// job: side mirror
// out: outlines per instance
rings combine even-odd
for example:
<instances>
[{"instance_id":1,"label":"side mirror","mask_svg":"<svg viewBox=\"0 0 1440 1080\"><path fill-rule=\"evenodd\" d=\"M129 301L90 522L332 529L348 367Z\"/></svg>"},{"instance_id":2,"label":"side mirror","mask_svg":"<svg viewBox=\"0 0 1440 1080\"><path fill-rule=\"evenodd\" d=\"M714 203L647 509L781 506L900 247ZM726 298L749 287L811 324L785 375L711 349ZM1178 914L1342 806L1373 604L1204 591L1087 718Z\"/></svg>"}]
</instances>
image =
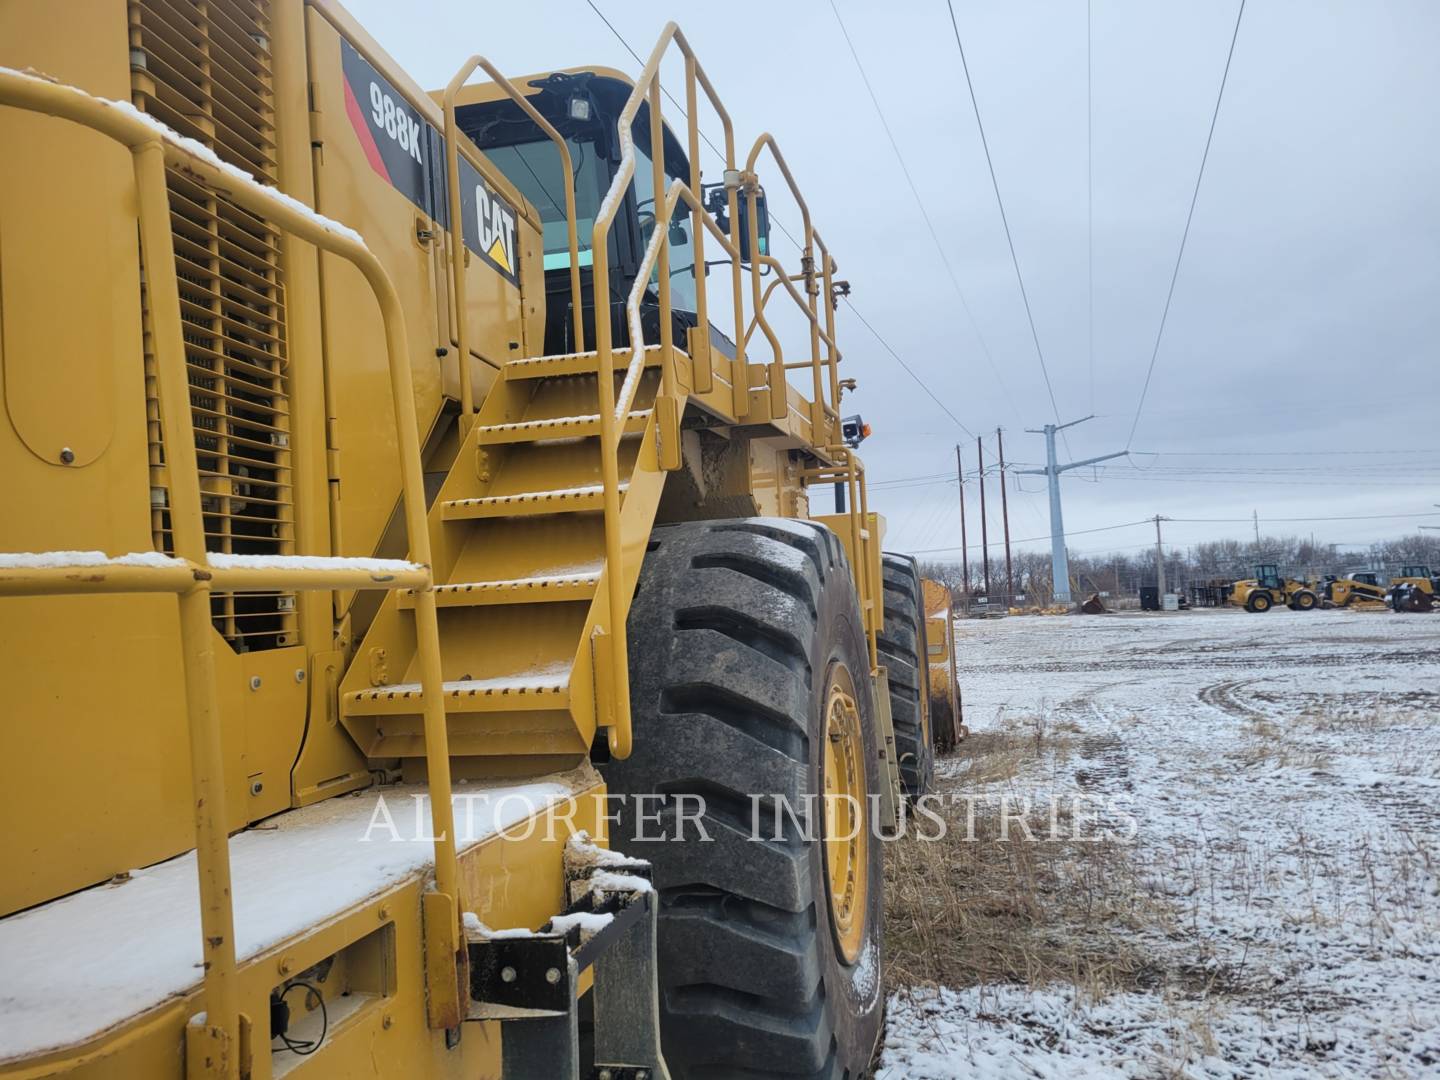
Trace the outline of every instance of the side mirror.
<instances>
[{"instance_id":1,"label":"side mirror","mask_svg":"<svg viewBox=\"0 0 1440 1080\"><path fill-rule=\"evenodd\" d=\"M763 188L755 195L756 229L759 256L766 256L770 255L769 235L770 227L766 197ZM750 226L749 213L750 199L742 192L737 201L738 208L741 262L747 264L755 261L756 253L750 250Z\"/></svg>"},{"instance_id":2,"label":"side mirror","mask_svg":"<svg viewBox=\"0 0 1440 1080\"><path fill-rule=\"evenodd\" d=\"M730 229L727 192L722 184L704 186L703 205L713 215L718 226L728 233ZM737 202L739 222L739 246L742 264L752 263L754 256L750 250L749 227L749 199L742 193L737 194ZM762 188L756 195L757 237L760 256L770 255L768 207L765 194Z\"/></svg>"}]
</instances>

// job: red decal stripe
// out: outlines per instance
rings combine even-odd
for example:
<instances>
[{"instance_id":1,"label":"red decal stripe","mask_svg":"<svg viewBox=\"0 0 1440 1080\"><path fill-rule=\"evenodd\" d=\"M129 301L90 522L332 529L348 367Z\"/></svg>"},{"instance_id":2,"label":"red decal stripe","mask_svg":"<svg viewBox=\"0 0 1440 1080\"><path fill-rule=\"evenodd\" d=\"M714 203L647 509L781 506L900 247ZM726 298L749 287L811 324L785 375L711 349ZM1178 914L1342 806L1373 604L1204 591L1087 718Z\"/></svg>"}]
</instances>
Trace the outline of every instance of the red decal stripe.
<instances>
[{"instance_id":1,"label":"red decal stripe","mask_svg":"<svg viewBox=\"0 0 1440 1080\"><path fill-rule=\"evenodd\" d=\"M344 86L346 111L367 158L374 170L388 182L393 183L384 162L369 126L368 120L364 114L350 84L347 79Z\"/></svg>"}]
</instances>

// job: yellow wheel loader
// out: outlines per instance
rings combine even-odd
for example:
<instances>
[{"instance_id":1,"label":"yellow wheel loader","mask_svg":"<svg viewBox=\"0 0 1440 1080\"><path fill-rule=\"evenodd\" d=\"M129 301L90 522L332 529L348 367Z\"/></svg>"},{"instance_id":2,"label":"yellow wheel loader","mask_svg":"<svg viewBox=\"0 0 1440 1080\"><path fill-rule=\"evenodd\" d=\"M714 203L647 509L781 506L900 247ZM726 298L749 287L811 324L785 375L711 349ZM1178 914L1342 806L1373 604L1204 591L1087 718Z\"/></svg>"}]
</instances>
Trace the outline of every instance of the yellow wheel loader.
<instances>
[{"instance_id":1,"label":"yellow wheel loader","mask_svg":"<svg viewBox=\"0 0 1440 1080\"><path fill-rule=\"evenodd\" d=\"M931 720L935 750L942 753L952 750L969 732L963 722L963 698L958 677L958 663L954 641L955 625L952 596L949 587L938 581L924 579L923 586L926 616L929 678L928 682Z\"/></svg>"},{"instance_id":2,"label":"yellow wheel loader","mask_svg":"<svg viewBox=\"0 0 1440 1080\"><path fill-rule=\"evenodd\" d=\"M836 266L774 137L739 132L689 40L670 23L637 76L588 65L509 79L479 54L426 93L335 0L11 0L0 6L0 464L0 671L9 759L0 883L0 1078L147 1079L861 1076L881 1029L882 839L932 774L921 585L911 560L882 555L884 521L869 510L864 467L842 417ZM767 190L793 204L794 258L771 251ZM667 105L657 75L665 58L683 70L684 113ZM700 123L722 132L719 168L701 175ZM838 497L835 514L811 513L814 486Z\"/></svg>"},{"instance_id":3,"label":"yellow wheel loader","mask_svg":"<svg viewBox=\"0 0 1440 1080\"><path fill-rule=\"evenodd\" d=\"M1435 610L1435 597L1440 591L1440 578L1432 574L1429 567L1423 564L1403 565L1399 574L1392 578L1387 596L1393 610L1398 613L1409 612L1429 612Z\"/></svg>"},{"instance_id":4,"label":"yellow wheel loader","mask_svg":"<svg viewBox=\"0 0 1440 1080\"><path fill-rule=\"evenodd\" d=\"M1307 583L1281 576L1277 564L1262 564L1256 567L1255 578L1237 581L1233 584L1229 597L1230 602L1250 612L1264 612L1281 603L1293 610L1306 611L1312 610L1319 605L1319 597L1313 588Z\"/></svg>"}]
</instances>

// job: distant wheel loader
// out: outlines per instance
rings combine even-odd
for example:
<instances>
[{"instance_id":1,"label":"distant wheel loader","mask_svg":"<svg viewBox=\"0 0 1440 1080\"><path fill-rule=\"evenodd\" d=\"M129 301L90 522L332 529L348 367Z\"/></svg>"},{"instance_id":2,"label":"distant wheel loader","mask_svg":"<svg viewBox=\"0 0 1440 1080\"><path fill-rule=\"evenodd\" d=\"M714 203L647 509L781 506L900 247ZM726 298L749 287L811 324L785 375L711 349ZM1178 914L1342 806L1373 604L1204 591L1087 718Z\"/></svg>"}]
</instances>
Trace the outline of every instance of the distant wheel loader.
<instances>
[{"instance_id":1,"label":"distant wheel loader","mask_svg":"<svg viewBox=\"0 0 1440 1080\"><path fill-rule=\"evenodd\" d=\"M1419 613L1435 611L1436 597L1440 592L1440 578L1432 574L1429 567L1423 564L1410 564L1402 567L1399 574L1391 579L1388 597L1392 609L1398 613Z\"/></svg>"},{"instance_id":2,"label":"distant wheel loader","mask_svg":"<svg viewBox=\"0 0 1440 1080\"><path fill-rule=\"evenodd\" d=\"M1264 612L1279 604L1299 611L1315 610L1321 599L1308 583L1286 577L1282 577L1276 564L1259 564L1256 569L1255 578L1235 581L1230 594L1230 602L1250 612Z\"/></svg>"},{"instance_id":3,"label":"distant wheel loader","mask_svg":"<svg viewBox=\"0 0 1440 1080\"><path fill-rule=\"evenodd\" d=\"M884 520L871 511L837 347L838 267L773 136L744 140L685 35L668 23L636 78L592 64L507 79L481 55L427 94L336 0L7 0L0 4L0 476L0 678L9 768L0 801L0 1079L233 1080L287 1076L387 1080L794 1077L836 1080L867 1075L883 1022L883 840L934 776L927 607L914 560L882 553ZM766 182L796 240L782 260L770 245ZM659 72L664 60L684 73L674 128ZM719 132L717 167L701 175L701 128ZM456 50L455 27L434 23L427 49ZM811 512L832 490L846 499L834 515ZM937 719L958 729L958 690Z\"/></svg>"}]
</instances>

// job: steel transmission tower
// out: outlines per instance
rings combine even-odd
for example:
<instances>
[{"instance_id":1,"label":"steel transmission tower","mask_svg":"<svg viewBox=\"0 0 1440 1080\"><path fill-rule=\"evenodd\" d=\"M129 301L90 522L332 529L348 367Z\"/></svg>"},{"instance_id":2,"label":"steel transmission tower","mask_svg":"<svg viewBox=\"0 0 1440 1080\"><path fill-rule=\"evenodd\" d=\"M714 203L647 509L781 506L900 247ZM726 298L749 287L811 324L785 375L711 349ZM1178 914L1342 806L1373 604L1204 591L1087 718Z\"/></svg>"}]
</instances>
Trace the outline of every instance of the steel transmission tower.
<instances>
[{"instance_id":1,"label":"steel transmission tower","mask_svg":"<svg viewBox=\"0 0 1440 1080\"><path fill-rule=\"evenodd\" d=\"M1066 547L1059 484L1060 473L1073 469L1126 455L1129 451L1122 451L1060 465L1057 461L1055 441L1056 433L1064 429L1092 419L1093 415L1066 424L1046 425L1042 430L1026 429L1030 433L1043 434L1046 440L1047 464L1044 469L1014 470L1027 475L1042 475L1047 477L1049 493L1054 602L1069 603L1071 598Z\"/></svg>"}]
</instances>

